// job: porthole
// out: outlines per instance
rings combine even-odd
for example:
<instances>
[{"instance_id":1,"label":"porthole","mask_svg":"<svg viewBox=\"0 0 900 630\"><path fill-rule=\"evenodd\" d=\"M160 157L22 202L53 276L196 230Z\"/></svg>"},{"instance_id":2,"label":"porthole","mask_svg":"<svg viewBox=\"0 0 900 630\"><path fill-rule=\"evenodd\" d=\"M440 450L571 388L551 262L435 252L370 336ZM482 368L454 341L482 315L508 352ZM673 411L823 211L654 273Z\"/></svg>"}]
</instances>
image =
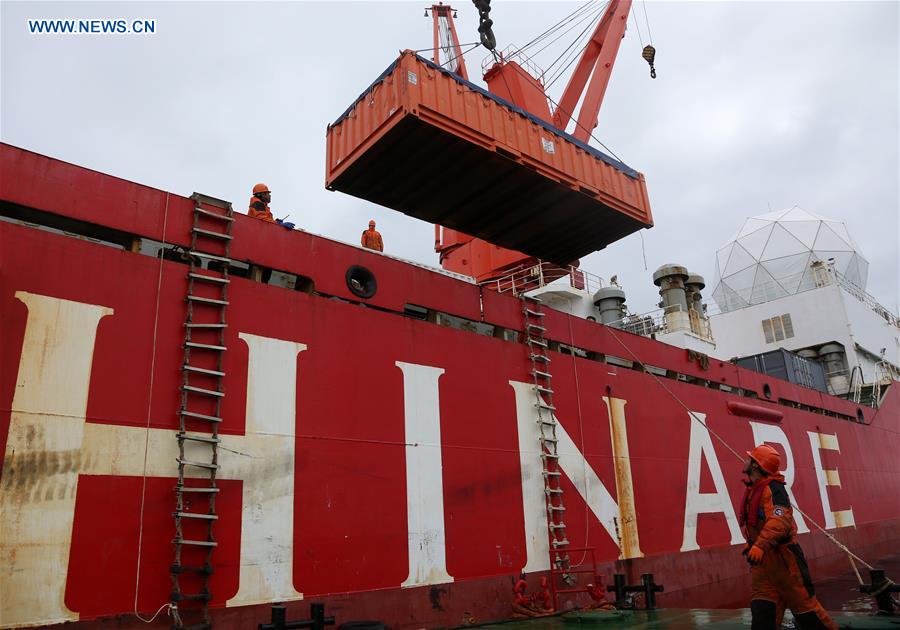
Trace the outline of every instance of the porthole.
<instances>
[{"instance_id":1,"label":"porthole","mask_svg":"<svg viewBox=\"0 0 900 630\"><path fill-rule=\"evenodd\" d=\"M374 296L377 290L377 282L373 273L365 267L355 265L348 268L345 278L348 289L356 296L364 299L368 299Z\"/></svg>"}]
</instances>

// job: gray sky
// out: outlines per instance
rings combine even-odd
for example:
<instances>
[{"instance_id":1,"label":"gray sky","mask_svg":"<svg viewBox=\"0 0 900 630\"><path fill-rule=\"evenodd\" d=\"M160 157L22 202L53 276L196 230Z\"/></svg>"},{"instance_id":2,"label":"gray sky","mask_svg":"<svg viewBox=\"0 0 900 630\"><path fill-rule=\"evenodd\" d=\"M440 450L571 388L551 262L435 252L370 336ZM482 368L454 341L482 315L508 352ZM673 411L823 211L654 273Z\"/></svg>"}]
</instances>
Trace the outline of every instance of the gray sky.
<instances>
[{"instance_id":1,"label":"gray sky","mask_svg":"<svg viewBox=\"0 0 900 630\"><path fill-rule=\"evenodd\" d=\"M396 56L398 49L431 47L431 22L423 17L424 2L167 3L7 2L0 4L1 53L0 136L4 142L184 195L197 191L231 200L242 210L254 182L265 181L273 188L273 209L309 231L352 242L374 216L390 253L436 265L431 225L324 188L325 129ZM623 42L595 134L629 165L645 173L656 225L644 234L647 271L637 233L582 261L583 268L606 277L617 273L636 312L651 310L658 298L649 276L661 263L678 262L707 277L710 302L716 251L748 216L795 205L844 222L871 263L868 290L889 308L897 310L900 195L900 93L900 4L893 2L646 2L656 53L658 78L650 81L633 21ZM498 48L527 42L578 6L568 2L493 2ZM28 18L149 18L157 21L156 35L30 35ZM460 40L477 41L477 16L470 2L458 1ZM477 82L484 49L467 55L470 72ZM554 46L534 59L547 66L561 50ZM644 4L635 2L645 44ZM550 91L558 99L564 80Z\"/></svg>"}]
</instances>

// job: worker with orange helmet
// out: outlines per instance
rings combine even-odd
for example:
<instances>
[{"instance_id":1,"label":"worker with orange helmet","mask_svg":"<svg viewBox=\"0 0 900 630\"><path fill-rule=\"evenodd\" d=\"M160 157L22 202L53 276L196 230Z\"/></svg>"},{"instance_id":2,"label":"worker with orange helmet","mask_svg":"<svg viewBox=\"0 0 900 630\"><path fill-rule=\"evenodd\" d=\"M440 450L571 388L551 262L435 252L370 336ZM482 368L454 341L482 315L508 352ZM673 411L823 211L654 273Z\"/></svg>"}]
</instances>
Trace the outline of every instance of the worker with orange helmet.
<instances>
[{"instance_id":1,"label":"worker with orange helmet","mask_svg":"<svg viewBox=\"0 0 900 630\"><path fill-rule=\"evenodd\" d=\"M271 191L267 185L263 183L258 183L253 188L253 195L250 200L248 212L249 216L255 218L270 222L276 223L287 229L293 229L295 224L284 219L276 219L269 208L269 204L271 200Z\"/></svg>"},{"instance_id":2,"label":"worker with orange helmet","mask_svg":"<svg viewBox=\"0 0 900 630\"><path fill-rule=\"evenodd\" d=\"M276 222L269 208L269 204L271 201L271 191L267 185L263 183L254 184L252 191L253 195L250 200L248 212L249 216L270 222Z\"/></svg>"},{"instance_id":3,"label":"worker with orange helmet","mask_svg":"<svg viewBox=\"0 0 900 630\"><path fill-rule=\"evenodd\" d=\"M779 473L781 459L778 451L769 445L763 444L747 452L748 458L743 472L748 476L746 492L741 504L741 523L745 530L747 542L743 552L751 566L751 609L753 630L775 630L780 627L784 609L789 608L794 615L798 627L802 629L838 629L836 625L815 597L814 589L803 552L796 540L797 530L783 475Z\"/></svg>"},{"instance_id":4,"label":"worker with orange helmet","mask_svg":"<svg viewBox=\"0 0 900 630\"><path fill-rule=\"evenodd\" d=\"M381 234L375 229L376 225L374 219L369 221L368 229L362 232L361 243L363 247L381 252L383 251L383 242Z\"/></svg>"}]
</instances>

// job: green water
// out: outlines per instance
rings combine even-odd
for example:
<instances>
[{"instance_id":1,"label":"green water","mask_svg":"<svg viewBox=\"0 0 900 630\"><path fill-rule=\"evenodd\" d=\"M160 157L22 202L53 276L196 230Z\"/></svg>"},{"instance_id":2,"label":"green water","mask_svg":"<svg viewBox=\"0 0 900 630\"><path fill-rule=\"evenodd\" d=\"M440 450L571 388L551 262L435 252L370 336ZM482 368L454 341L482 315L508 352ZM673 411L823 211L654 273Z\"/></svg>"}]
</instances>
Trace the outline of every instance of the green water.
<instances>
[{"instance_id":1,"label":"green water","mask_svg":"<svg viewBox=\"0 0 900 630\"><path fill-rule=\"evenodd\" d=\"M728 629L749 628L751 620L749 609L728 610L718 609L663 609L654 611L596 611L574 612L559 616L524 620L481 626L482 629L499 630L577 630L581 628L594 628L601 630L608 628L689 630L703 628L724 630ZM841 629L873 630L900 630L900 617L887 618L858 613L840 613L832 617Z\"/></svg>"}]
</instances>

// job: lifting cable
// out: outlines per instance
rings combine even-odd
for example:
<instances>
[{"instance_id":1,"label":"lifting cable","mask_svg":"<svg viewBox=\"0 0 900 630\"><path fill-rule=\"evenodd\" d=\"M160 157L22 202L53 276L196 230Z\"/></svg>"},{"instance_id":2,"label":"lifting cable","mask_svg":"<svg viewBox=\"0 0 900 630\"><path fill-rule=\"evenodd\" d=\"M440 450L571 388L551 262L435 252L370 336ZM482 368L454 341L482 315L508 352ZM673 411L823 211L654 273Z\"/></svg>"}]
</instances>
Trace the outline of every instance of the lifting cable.
<instances>
[{"instance_id":1,"label":"lifting cable","mask_svg":"<svg viewBox=\"0 0 900 630\"><path fill-rule=\"evenodd\" d=\"M571 13L539 35L521 47L518 52L523 52L531 46L541 42L549 36L554 33L567 24L576 19L581 15L592 10L592 7L596 7L600 0L591 0Z\"/></svg>"},{"instance_id":2,"label":"lifting cable","mask_svg":"<svg viewBox=\"0 0 900 630\"><path fill-rule=\"evenodd\" d=\"M618 156L607 146L594 135L592 130L587 128L580 124L574 116L570 113L560 109L559 104L548 95L546 95L547 100L555 107L557 111L561 111L569 116L575 123L579 127L586 130L592 139L602 147L613 157L624 164L625 162ZM517 72L523 73L523 76L529 76L523 69L516 68ZM558 130L565 134L565 130Z\"/></svg>"},{"instance_id":3,"label":"lifting cable","mask_svg":"<svg viewBox=\"0 0 900 630\"><path fill-rule=\"evenodd\" d=\"M583 43L580 47L572 49L566 57L564 64L557 69L548 80L545 89L550 88L558 79L562 77L575 61L579 59L586 49L590 42L589 40ZM572 43L580 45L584 32ZM566 51L562 52L565 56ZM556 61L550 66L555 65Z\"/></svg>"},{"instance_id":4,"label":"lifting cable","mask_svg":"<svg viewBox=\"0 0 900 630\"><path fill-rule=\"evenodd\" d=\"M635 14L634 6L632 5L630 12L639 40L640 45L643 49L644 45L643 38L637 18Z\"/></svg>"},{"instance_id":5,"label":"lifting cable","mask_svg":"<svg viewBox=\"0 0 900 630\"><path fill-rule=\"evenodd\" d=\"M650 28L649 20L647 12L646 4L646 0L642 0L643 12L644 12L646 29L647 29L649 44L651 45L653 44L652 35Z\"/></svg>"},{"instance_id":6,"label":"lifting cable","mask_svg":"<svg viewBox=\"0 0 900 630\"><path fill-rule=\"evenodd\" d=\"M577 21L555 38L533 53L528 56L534 58L549 47L586 20L590 20L592 21L602 13L604 6L599 6L593 11L585 14ZM523 48L517 52L523 52Z\"/></svg>"},{"instance_id":7,"label":"lifting cable","mask_svg":"<svg viewBox=\"0 0 900 630\"><path fill-rule=\"evenodd\" d=\"M745 462L747 458L742 456L720 435L711 428L704 420L699 417L654 373L645 369L645 373L650 375L679 405L685 409L691 418L699 423L741 462ZM843 552L847 554L860 585L865 585L853 561L855 560L870 570L874 570L874 567L854 553L833 535L827 531L815 520L794 504L793 508L812 524ZM611 326L606 327L615 341L616 340L638 365L644 365L635 353L624 343ZM895 583L887 577L882 591Z\"/></svg>"},{"instance_id":8,"label":"lifting cable","mask_svg":"<svg viewBox=\"0 0 900 630\"><path fill-rule=\"evenodd\" d=\"M450 58L444 62L440 64L441 68L448 66L452 62L470 52L476 48L482 45L479 41L475 43L470 45L472 46L466 50L462 51L462 45L460 48L460 53Z\"/></svg>"},{"instance_id":9,"label":"lifting cable","mask_svg":"<svg viewBox=\"0 0 900 630\"><path fill-rule=\"evenodd\" d=\"M433 48L417 49L412 51L417 54L423 52L431 52L437 50L442 50L442 47L439 46L438 48ZM460 49L467 46L471 46L480 45L480 42L472 42L464 44L460 44Z\"/></svg>"},{"instance_id":10,"label":"lifting cable","mask_svg":"<svg viewBox=\"0 0 900 630\"><path fill-rule=\"evenodd\" d=\"M651 78L656 78L656 73L654 65L656 50L652 42L652 34L650 30L650 26L646 6L646 0L643 0L643 9L648 37L649 42L645 47L637 17L635 13L634 5L631 8L631 13L638 36L640 44L642 48L642 57L649 63L651 71L650 74Z\"/></svg>"},{"instance_id":11,"label":"lifting cable","mask_svg":"<svg viewBox=\"0 0 900 630\"><path fill-rule=\"evenodd\" d=\"M548 72L565 57L568 57L568 61L554 73L553 78L548 81L546 88L549 88L571 65L575 59L579 58L589 44L593 29L596 25L591 21L567 48L546 68ZM601 11L605 11L609 3L608 1L601 6ZM587 36L587 39L579 51L578 46ZM578 50L577 55L573 52Z\"/></svg>"}]
</instances>

